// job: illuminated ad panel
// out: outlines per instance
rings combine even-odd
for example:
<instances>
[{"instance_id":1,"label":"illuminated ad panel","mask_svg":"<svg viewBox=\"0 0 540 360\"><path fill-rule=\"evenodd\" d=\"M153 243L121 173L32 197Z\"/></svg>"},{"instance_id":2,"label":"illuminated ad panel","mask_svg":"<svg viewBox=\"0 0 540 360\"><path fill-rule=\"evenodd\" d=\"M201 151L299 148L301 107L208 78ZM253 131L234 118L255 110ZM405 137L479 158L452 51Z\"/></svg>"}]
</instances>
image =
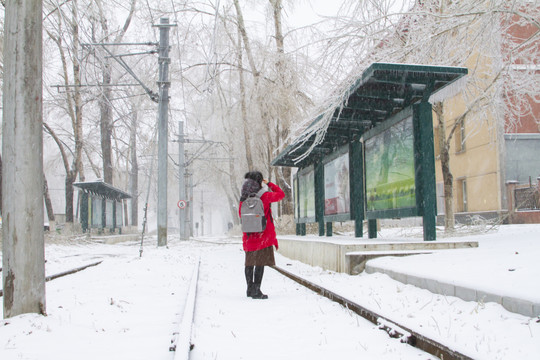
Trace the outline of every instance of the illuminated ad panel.
<instances>
[{"instance_id":1,"label":"illuminated ad panel","mask_svg":"<svg viewBox=\"0 0 540 360\"><path fill-rule=\"evenodd\" d=\"M412 115L392 126L383 132L365 141L366 196L367 204L367 211L399 209L416 207L415 188L414 141Z\"/></svg>"},{"instance_id":2,"label":"illuminated ad panel","mask_svg":"<svg viewBox=\"0 0 540 360\"><path fill-rule=\"evenodd\" d=\"M294 205L294 215L295 219L298 219L299 217L299 197L298 181L298 177L296 174L293 179Z\"/></svg>"},{"instance_id":3,"label":"illuminated ad panel","mask_svg":"<svg viewBox=\"0 0 540 360\"><path fill-rule=\"evenodd\" d=\"M314 173L313 168L312 170L299 174L298 173L298 178L299 218L315 218L315 188Z\"/></svg>"},{"instance_id":4,"label":"illuminated ad panel","mask_svg":"<svg viewBox=\"0 0 540 360\"><path fill-rule=\"evenodd\" d=\"M325 215L346 214L350 212L350 195L349 172L349 153L345 153L324 165L324 180L325 192L324 213Z\"/></svg>"}]
</instances>

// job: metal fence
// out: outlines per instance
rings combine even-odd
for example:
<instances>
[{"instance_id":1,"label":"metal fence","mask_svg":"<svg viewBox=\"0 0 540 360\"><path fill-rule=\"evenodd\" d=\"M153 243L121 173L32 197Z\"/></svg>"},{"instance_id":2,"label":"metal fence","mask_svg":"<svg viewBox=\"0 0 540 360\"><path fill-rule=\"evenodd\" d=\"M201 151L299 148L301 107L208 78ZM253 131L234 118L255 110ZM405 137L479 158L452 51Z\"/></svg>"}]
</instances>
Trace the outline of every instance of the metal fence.
<instances>
[{"instance_id":1,"label":"metal fence","mask_svg":"<svg viewBox=\"0 0 540 360\"><path fill-rule=\"evenodd\" d=\"M527 187L525 188L516 188L514 191L515 202L516 206L516 210L540 210L539 192L537 187Z\"/></svg>"}]
</instances>

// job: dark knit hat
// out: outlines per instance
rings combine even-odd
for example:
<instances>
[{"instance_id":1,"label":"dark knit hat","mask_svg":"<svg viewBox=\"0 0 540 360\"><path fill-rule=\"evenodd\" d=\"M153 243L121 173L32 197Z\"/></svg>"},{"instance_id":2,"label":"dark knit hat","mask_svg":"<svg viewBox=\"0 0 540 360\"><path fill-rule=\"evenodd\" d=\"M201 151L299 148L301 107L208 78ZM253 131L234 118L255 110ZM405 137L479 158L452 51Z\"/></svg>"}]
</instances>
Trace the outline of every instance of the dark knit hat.
<instances>
[{"instance_id":1,"label":"dark knit hat","mask_svg":"<svg viewBox=\"0 0 540 360\"><path fill-rule=\"evenodd\" d=\"M240 202L246 200L249 196L253 194L257 194L257 193L262 187L261 183L258 182L252 179L247 178L244 182L242 186Z\"/></svg>"}]
</instances>

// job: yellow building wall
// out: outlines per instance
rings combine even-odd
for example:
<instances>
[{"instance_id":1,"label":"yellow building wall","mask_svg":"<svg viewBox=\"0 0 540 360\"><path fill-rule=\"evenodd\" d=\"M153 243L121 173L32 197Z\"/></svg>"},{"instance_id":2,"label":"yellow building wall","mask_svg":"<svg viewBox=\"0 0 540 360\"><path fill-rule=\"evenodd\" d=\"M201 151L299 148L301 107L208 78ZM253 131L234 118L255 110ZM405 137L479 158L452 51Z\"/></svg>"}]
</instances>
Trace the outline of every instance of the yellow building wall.
<instances>
[{"instance_id":1,"label":"yellow building wall","mask_svg":"<svg viewBox=\"0 0 540 360\"><path fill-rule=\"evenodd\" d=\"M450 142L450 168L454 181L453 191L454 199L454 212L463 212L461 181L466 181L467 212L498 211L501 207L500 172L497 131L497 125L493 115L486 111L481 114L472 114L464 121L465 143L464 150L458 151L455 140L459 138L458 128ZM466 109L463 99L458 95L444 102L444 114L446 126L446 136L447 138L455 121ZM436 183L442 184L443 180L440 159L438 155L438 147L436 144ZM433 116L434 130L434 141L437 142L438 124L435 112ZM444 209L438 209L438 213L443 213ZM442 185L437 187L442 190Z\"/></svg>"}]
</instances>

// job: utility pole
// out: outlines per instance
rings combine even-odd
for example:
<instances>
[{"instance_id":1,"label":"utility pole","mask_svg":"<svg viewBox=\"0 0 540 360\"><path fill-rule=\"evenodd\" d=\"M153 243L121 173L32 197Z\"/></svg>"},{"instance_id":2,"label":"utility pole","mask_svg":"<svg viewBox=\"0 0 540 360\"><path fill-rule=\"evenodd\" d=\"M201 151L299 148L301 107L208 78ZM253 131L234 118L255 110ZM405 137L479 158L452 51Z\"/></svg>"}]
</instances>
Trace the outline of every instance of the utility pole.
<instances>
[{"instance_id":1,"label":"utility pole","mask_svg":"<svg viewBox=\"0 0 540 360\"><path fill-rule=\"evenodd\" d=\"M201 213L200 216L200 220L201 236L204 236L204 191L201 191L201 200L200 209Z\"/></svg>"},{"instance_id":2,"label":"utility pole","mask_svg":"<svg viewBox=\"0 0 540 360\"><path fill-rule=\"evenodd\" d=\"M194 208L193 183L192 173L188 169L194 160L201 159L201 155L211 146L219 143L203 139L199 140L186 138L184 132L184 122L179 119L179 133L178 137L179 149L178 173L179 181L179 200L178 204L179 210L179 231L181 240L188 240L194 233L193 228L195 224L193 212ZM201 145L190 157L186 156L185 143L200 143ZM201 233L204 234L204 225L202 217L201 220ZM216 158L205 158L205 160L224 160ZM205 212L204 211L201 197L201 213ZM230 158L225 159L230 161Z\"/></svg>"},{"instance_id":3,"label":"utility pole","mask_svg":"<svg viewBox=\"0 0 540 360\"><path fill-rule=\"evenodd\" d=\"M43 171L43 134L42 59L42 0L27 0L23 2L7 1L5 7L3 106L3 126L2 151L3 161L2 198L3 222L2 228L3 242L3 305L5 319L26 313L46 314L45 289L44 232L43 223L44 217L43 194L44 190Z\"/></svg>"},{"instance_id":4,"label":"utility pole","mask_svg":"<svg viewBox=\"0 0 540 360\"><path fill-rule=\"evenodd\" d=\"M169 18L160 18L160 25L154 25L160 29L160 34L158 59L159 67L159 76L158 85L159 89L158 112L158 203L157 219L158 239L158 246L167 246L167 186L168 178L167 174L168 152L168 126L169 90L170 85L169 76L169 65L170 61L169 54L169 35L170 27L175 25L169 23Z\"/></svg>"},{"instance_id":5,"label":"utility pole","mask_svg":"<svg viewBox=\"0 0 540 360\"><path fill-rule=\"evenodd\" d=\"M187 228L186 224L187 206L186 186L185 181L185 151L184 146L185 140L183 127L184 123L181 119L179 122L179 140L178 138L179 147L179 201L184 201L182 208L179 205L179 234L181 240L189 240L189 235L186 231Z\"/></svg>"}]
</instances>

